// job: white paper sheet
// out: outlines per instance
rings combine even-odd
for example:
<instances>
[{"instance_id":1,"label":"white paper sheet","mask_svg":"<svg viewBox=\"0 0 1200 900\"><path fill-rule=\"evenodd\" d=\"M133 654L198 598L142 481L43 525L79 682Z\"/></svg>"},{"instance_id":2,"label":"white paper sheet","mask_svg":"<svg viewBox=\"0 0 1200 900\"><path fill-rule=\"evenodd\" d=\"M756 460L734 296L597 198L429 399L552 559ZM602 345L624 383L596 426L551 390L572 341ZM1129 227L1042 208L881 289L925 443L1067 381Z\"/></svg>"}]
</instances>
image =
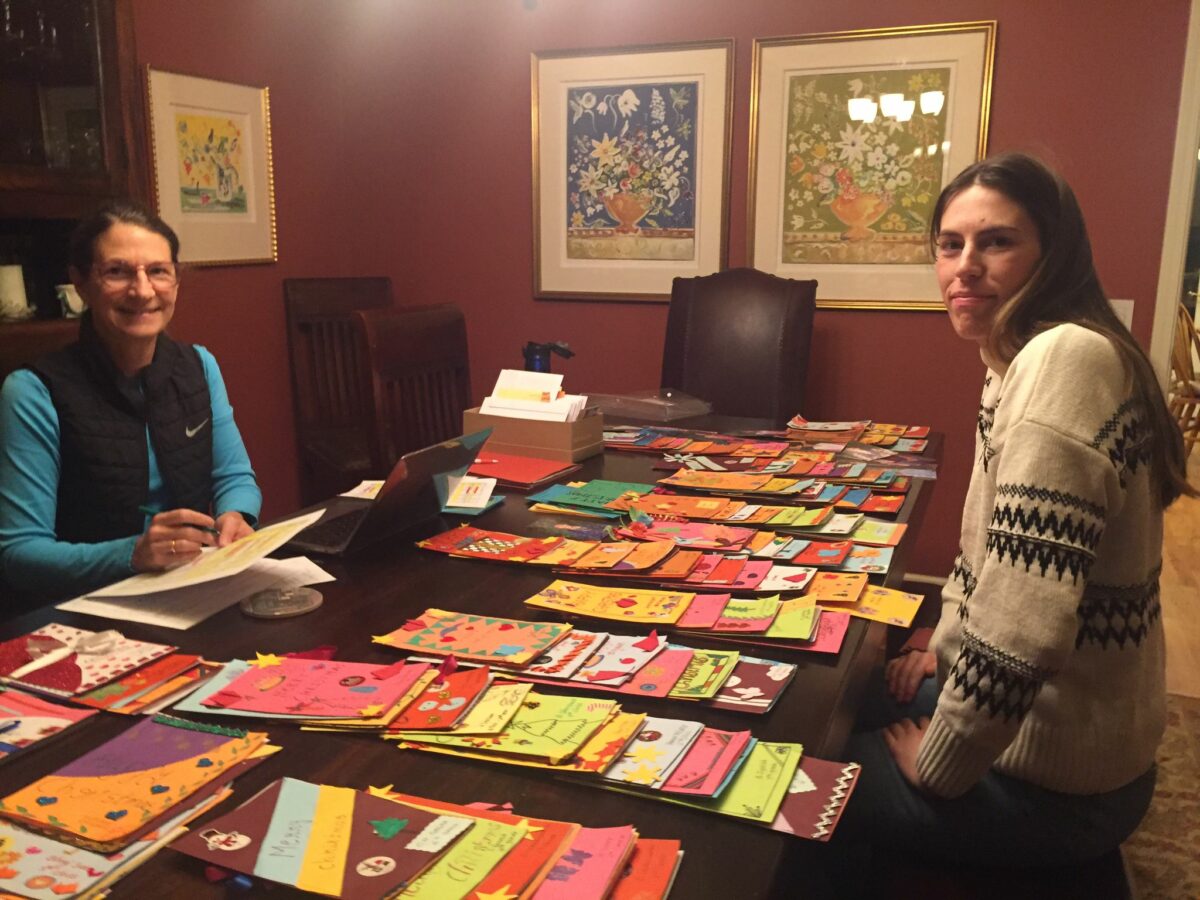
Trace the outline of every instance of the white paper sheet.
<instances>
[{"instance_id":1,"label":"white paper sheet","mask_svg":"<svg viewBox=\"0 0 1200 900\"><path fill-rule=\"evenodd\" d=\"M335 580L333 576L304 556L285 560L261 559L238 574L222 579L172 590L131 597L99 598L84 596L59 604L56 608L119 620L137 622L180 630L188 629L223 609L258 591L275 588L281 589L321 583Z\"/></svg>"},{"instance_id":2,"label":"white paper sheet","mask_svg":"<svg viewBox=\"0 0 1200 900\"><path fill-rule=\"evenodd\" d=\"M203 583L237 574L280 547L300 531L320 518L325 510L315 512L264 527L225 547L208 551L190 563L165 572L139 574L90 593L89 598L142 596Z\"/></svg>"}]
</instances>

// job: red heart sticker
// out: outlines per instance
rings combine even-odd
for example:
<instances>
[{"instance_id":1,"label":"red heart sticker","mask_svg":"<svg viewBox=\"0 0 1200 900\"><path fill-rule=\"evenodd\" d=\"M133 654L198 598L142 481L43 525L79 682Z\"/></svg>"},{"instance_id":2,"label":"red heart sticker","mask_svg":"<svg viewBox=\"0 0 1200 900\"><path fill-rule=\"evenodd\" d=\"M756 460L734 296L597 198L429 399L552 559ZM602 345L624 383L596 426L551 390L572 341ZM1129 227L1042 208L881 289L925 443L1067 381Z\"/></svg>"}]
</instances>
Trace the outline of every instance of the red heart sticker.
<instances>
[{"instance_id":1,"label":"red heart sticker","mask_svg":"<svg viewBox=\"0 0 1200 900\"><path fill-rule=\"evenodd\" d=\"M636 600L631 599L627 598L623 598L617 601L616 600L616 605L623 608L628 608L636 605Z\"/></svg>"},{"instance_id":2,"label":"red heart sticker","mask_svg":"<svg viewBox=\"0 0 1200 900\"><path fill-rule=\"evenodd\" d=\"M423 621L419 619L407 620L401 627L402 630L411 631L421 630L427 627Z\"/></svg>"},{"instance_id":3,"label":"red heart sticker","mask_svg":"<svg viewBox=\"0 0 1200 900\"><path fill-rule=\"evenodd\" d=\"M499 631L503 631L512 630L515 626L509 623L504 623L506 624L501 624L498 628Z\"/></svg>"}]
</instances>

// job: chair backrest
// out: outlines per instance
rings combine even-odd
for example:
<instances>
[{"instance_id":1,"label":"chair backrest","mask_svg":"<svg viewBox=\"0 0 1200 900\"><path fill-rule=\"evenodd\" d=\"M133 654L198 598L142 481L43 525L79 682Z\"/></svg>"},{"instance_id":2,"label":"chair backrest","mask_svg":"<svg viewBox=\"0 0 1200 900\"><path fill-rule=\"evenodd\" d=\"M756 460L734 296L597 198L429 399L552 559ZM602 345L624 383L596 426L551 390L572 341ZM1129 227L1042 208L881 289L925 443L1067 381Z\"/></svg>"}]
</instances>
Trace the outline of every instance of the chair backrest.
<instances>
[{"instance_id":1,"label":"chair backrest","mask_svg":"<svg viewBox=\"0 0 1200 900\"><path fill-rule=\"evenodd\" d=\"M462 434L462 414L470 405L470 387L466 325L462 311L452 303L356 311L355 324L365 350L364 375L373 388L372 466L377 469L392 465L403 454Z\"/></svg>"},{"instance_id":2,"label":"chair backrest","mask_svg":"<svg viewBox=\"0 0 1200 900\"><path fill-rule=\"evenodd\" d=\"M811 340L817 281L780 278L749 268L737 268L702 277L674 279L669 307L661 386L680 390L712 403L714 413L767 418L780 425L803 409L808 358Z\"/></svg>"},{"instance_id":3,"label":"chair backrest","mask_svg":"<svg viewBox=\"0 0 1200 900\"><path fill-rule=\"evenodd\" d=\"M385 277L356 277L352 278L290 278L283 281L297 430L302 436L310 430L361 425L370 415L371 402L367 384L362 380L363 356L355 329L353 314L356 310L391 307L393 303L390 280Z\"/></svg>"},{"instance_id":4,"label":"chair backrest","mask_svg":"<svg viewBox=\"0 0 1200 900\"><path fill-rule=\"evenodd\" d=\"M1200 333L1197 333L1195 323L1186 306L1180 303L1177 312L1177 320L1172 348L1172 373L1175 379L1186 384L1196 381L1195 354L1200 353Z\"/></svg>"}]
</instances>

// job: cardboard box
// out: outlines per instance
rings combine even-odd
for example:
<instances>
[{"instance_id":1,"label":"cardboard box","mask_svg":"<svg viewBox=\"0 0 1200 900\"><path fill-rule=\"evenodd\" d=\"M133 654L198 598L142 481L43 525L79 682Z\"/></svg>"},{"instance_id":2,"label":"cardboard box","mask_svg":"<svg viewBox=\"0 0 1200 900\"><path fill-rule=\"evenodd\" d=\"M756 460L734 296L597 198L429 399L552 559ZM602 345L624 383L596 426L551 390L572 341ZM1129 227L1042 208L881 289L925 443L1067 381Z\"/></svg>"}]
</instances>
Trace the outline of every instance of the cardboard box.
<instances>
[{"instance_id":1,"label":"cardboard box","mask_svg":"<svg viewBox=\"0 0 1200 900\"><path fill-rule=\"evenodd\" d=\"M466 435L489 427L493 429L487 446L497 452L531 456L556 460L576 462L602 453L604 448L603 436L604 418L599 412L583 416L575 422L562 422L522 419L480 413L478 407L463 412L463 428Z\"/></svg>"}]
</instances>

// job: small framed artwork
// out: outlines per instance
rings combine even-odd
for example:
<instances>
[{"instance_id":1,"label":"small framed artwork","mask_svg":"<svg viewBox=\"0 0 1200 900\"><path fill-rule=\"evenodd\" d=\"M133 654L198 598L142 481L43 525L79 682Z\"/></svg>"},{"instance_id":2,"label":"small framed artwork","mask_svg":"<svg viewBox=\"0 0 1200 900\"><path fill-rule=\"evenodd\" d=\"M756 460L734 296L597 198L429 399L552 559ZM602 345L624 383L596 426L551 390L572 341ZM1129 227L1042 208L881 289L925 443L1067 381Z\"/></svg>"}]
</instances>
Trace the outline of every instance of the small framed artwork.
<instances>
[{"instance_id":1,"label":"small framed artwork","mask_svg":"<svg viewBox=\"0 0 1200 900\"><path fill-rule=\"evenodd\" d=\"M182 261L198 265L220 265L276 262L277 254L268 90L147 68L148 104L156 200L159 214L180 235Z\"/></svg>"},{"instance_id":2,"label":"small framed artwork","mask_svg":"<svg viewBox=\"0 0 1200 900\"><path fill-rule=\"evenodd\" d=\"M756 268L780 276L818 280L818 307L832 308L941 309L928 242L929 218L942 187L965 167L983 157L986 149L996 23L988 21L816 34L754 41L748 220L748 257Z\"/></svg>"},{"instance_id":3,"label":"small framed artwork","mask_svg":"<svg viewBox=\"0 0 1200 900\"><path fill-rule=\"evenodd\" d=\"M727 258L727 219L731 122L732 40L532 54L532 169L534 228L534 293L537 298L608 300L668 300L673 277L706 275L724 268Z\"/></svg>"}]
</instances>

